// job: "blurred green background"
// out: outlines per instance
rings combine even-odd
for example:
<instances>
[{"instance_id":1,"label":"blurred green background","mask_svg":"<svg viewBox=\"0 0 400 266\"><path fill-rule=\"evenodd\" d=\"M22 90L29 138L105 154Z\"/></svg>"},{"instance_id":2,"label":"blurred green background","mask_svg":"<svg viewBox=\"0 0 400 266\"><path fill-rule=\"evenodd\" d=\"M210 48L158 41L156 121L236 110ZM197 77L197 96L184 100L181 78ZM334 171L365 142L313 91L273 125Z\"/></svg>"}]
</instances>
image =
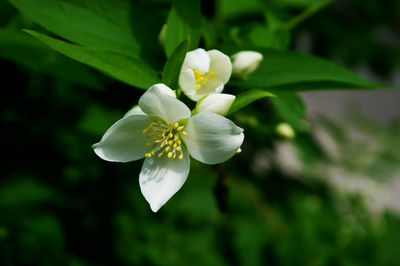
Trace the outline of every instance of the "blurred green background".
<instances>
[{"instance_id":1,"label":"blurred green background","mask_svg":"<svg viewBox=\"0 0 400 266\"><path fill-rule=\"evenodd\" d=\"M295 95L282 96L284 102L259 101L231 118L246 130L246 138L241 153L222 165L206 166L194 161L187 181L181 190L155 215L139 191L138 178L142 161L120 164L102 161L92 152L91 145L99 140L108 128L136 103L143 91L125 85L69 59L47 47L20 30L24 28L44 30L5 1L0 0L0 61L2 72L1 120L0 239L0 265L255 265L399 265L400 255L398 248L400 233L399 207L388 204L387 196L399 177L400 120L395 118L383 124L351 109L344 120L318 116L304 120L306 109L302 100ZM274 27L274 21L288 21L318 0L228 1L202 1L203 14L220 27L220 34L205 36L204 47L221 37L235 44L249 43L281 49L288 47L317 55L356 70L361 66L368 71L368 77L393 86L398 78L400 62L400 2L396 0L377 1L369 0L336 1L289 32ZM156 39L170 7L169 1L150 1L158 9L154 28L146 38ZM290 122L296 131L296 138L288 141L274 131L276 125L283 121ZM266 3L271 11L267 19L258 7ZM154 57L163 54L161 45L154 43Z\"/></svg>"}]
</instances>

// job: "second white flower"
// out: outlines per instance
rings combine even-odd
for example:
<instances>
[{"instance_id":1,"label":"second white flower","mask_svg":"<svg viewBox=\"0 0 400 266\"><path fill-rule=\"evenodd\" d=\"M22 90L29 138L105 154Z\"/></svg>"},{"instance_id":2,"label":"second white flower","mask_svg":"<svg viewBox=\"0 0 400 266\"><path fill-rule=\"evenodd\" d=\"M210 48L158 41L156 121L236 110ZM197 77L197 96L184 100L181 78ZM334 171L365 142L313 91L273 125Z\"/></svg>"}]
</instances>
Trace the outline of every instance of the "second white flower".
<instances>
[{"instance_id":1,"label":"second white flower","mask_svg":"<svg viewBox=\"0 0 400 266\"><path fill-rule=\"evenodd\" d=\"M207 95L222 92L225 84L228 82L232 72L232 64L228 56L217 50L204 51L206 50L200 48L187 53L182 66L179 81L179 85L182 90L188 97L194 101L197 101Z\"/></svg>"}]
</instances>

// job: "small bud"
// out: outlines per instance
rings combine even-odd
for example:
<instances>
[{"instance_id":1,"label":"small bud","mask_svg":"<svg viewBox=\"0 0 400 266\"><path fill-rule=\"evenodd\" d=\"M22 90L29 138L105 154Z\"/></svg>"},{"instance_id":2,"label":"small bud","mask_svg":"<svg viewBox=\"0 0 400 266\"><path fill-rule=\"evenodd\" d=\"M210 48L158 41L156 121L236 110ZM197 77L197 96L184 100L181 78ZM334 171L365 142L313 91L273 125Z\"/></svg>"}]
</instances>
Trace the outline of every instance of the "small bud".
<instances>
[{"instance_id":1,"label":"small bud","mask_svg":"<svg viewBox=\"0 0 400 266\"><path fill-rule=\"evenodd\" d=\"M158 36L158 40L161 45L164 46L165 46L166 34L167 26L165 23L162 27Z\"/></svg>"},{"instance_id":2,"label":"small bud","mask_svg":"<svg viewBox=\"0 0 400 266\"><path fill-rule=\"evenodd\" d=\"M226 94L210 94L203 99L199 101L196 107L196 111L197 113L204 112L211 112L224 116L226 115L233 103L236 97L234 95Z\"/></svg>"},{"instance_id":3,"label":"small bud","mask_svg":"<svg viewBox=\"0 0 400 266\"><path fill-rule=\"evenodd\" d=\"M281 136L287 139L293 139L295 136L296 135L294 130L293 129L289 124L282 122L283 123L279 123L276 127L276 133Z\"/></svg>"},{"instance_id":4,"label":"small bud","mask_svg":"<svg viewBox=\"0 0 400 266\"><path fill-rule=\"evenodd\" d=\"M232 64L233 68L232 70L233 74L235 74L243 77L247 76L255 71L259 65L263 58L262 54L254 51L242 51L232 55Z\"/></svg>"}]
</instances>

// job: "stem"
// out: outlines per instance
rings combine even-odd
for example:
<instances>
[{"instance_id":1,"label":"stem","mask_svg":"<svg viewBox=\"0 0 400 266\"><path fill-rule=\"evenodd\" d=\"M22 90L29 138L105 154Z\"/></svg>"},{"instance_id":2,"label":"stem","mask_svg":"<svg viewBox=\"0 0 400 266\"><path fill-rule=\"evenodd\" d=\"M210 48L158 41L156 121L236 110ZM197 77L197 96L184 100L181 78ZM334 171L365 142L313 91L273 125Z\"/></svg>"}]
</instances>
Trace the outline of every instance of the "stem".
<instances>
[{"instance_id":1,"label":"stem","mask_svg":"<svg viewBox=\"0 0 400 266\"><path fill-rule=\"evenodd\" d=\"M176 95L177 99L180 99L181 95L182 92L180 88L179 87L176 91Z\"/></svg>"},{"instance_id":2,"label":"stem","mask_svg":"<svg viewBox=\"0 0 400 266\"><path fill-rule=\"evenodd\" d=\"M326 7L336 1L337 0L325 0L311 6L298 15L293 18L284 25L284 26L287 30L291 30L299 24L306 20L313 15Z\"/></svg>"}]
</instances>

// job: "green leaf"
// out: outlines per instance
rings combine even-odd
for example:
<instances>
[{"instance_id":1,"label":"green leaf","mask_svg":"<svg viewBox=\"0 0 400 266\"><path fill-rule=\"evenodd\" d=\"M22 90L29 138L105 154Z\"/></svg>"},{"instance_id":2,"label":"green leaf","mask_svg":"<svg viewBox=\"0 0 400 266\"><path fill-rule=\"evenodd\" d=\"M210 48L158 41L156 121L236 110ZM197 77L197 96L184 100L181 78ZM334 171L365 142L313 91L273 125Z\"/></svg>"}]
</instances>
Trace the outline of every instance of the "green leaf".
<instances>
[{"instance_id":1,"label":"green leaf","mask_svg":"<svg viewBox=\"0 0 400 266\"><path fill-rule=\"evenodd\" d=\"M146 89L155 83L159 83L159 79L156 72L150 67L140 60L125 56L112 52L94 48L83 47L65 42L30 30L25 30L25 31L50 47L71 58L95 68L108 75L118 80L139 88Z\"/></svg>"},{"instance_id":2,"label":"green leaf","mask_svg":"<svg viewBox=\"0 0 400 266\"><path fill-rule=\"evenodd\" d=\"M189 41L189 50L192 50L198 47L199 39L200 41L202 23L201 6L200 0L189 1L185 0L176 0L173 2L173 6L168 17L167 24L165 46L166 53L168 58L176 48L182 41L187 40Z\"/></svg>"},{"instance_id":3,"label":"green leaf","mask_svg":"<svg viewBox=\"0 0 400 266\"><path fill-rule=\"evenodd\" d=\"M256 71L245 80L233 82L229 83L242 88L267 89L272 92L287 91L293 91L335 89L357 89L377 88L380 86L362 78L354 73L348 70L323 59L313 56L294 52L280 51L263 48L240 49L243 50L253 50L261 52L264 58ZM238 51L235 48L232 53Z\"/></svg>"},{"instance_id":4,"label":"green leaf","mask_svg":"<svg viewBox=\"0 0 400 266\"><path fill-rule=\"evenodd\" d=\"M50 31L64 38L81 45L108 50L135 57L139 55L140 50L139 44L132 34L130 25L131 21L130 12L132 5L130 1L126 0L114 0L112 1L104 0L8 0L23 13Z\"/></svg>"},{"instance_id":5,"label":"green leaf","mask_svg":"<svg viewBox=\"0 0 400 266\"><path fill-rule=\"evenodd\" d=\"M39 73L44 73L69 82L93 88L100 89L104 87L88 69L77 62L67 58L61 55L55 51L35 40L21 31L7 28L0 29L0 57L11 61L28 68Z\"/></svg>"},{"instance_id":6,"label":"green leaf","mask_svg":"<svg viewBox=\"0 0 400 266\"><path fill-rule=\"evenodd\" d=\"M0 206L3 213L6 209L9 210L26 210L34 206L54 201L56 197L56 195L50 188L39 183L31 179L20 179L16 181L11 183L3 183L0 190Z\"/></svg>"},{"instance_id":7,"label":"green leaf","mask_svg":"<svg viewBox=\"0 0 400 266\"><path fill-rule=\"evenodd\" d=\"M174 51L169 58L166 63L163 70L162 77L162 83L166 84L168 86L173 89L177 89L178 87L178 80L180 73L181 68L186 54L188 50L188 41L184 40Z\"/></svg>"},{"instance_id":8,"label":"green leaf","mask_svg":"<svg viewBox=\"0 0 400 266\"><path fill-rule=\"evenodd\" d=\"M66 258L65 245L65 239L62 225L56 216L48 214L38 214L27 216L17 221L18 229L14 236L19 246L18 250L21 257L22 264L33 265L31 264L46 265L60 265L64 263Z\"/></svg>"},{"instance_id":9,"label":"green leaf","mask_svg":"<svg viewBox=\"0 0 400 266\"><path fill-rule=\"evenodd\" d=\"M287 7L302 8L307 7L313 4L316 4L320 2L320 0L275 0L276 4L282 7Z\"/></svg>"},{"instance_id":10,"label":"green leaf","mask_svg":"<svg viewBox=\"0 0 400 266\"><path fill-rule=\"evenodd\" d=\"M15 13L17 13L16 9L10 4L6 1L0 1L0 25L2 26L7 24L10 19L14 16L15 16Z\"/></svg>"},{"instance_id":11,"label":"green leaf","mask_svg":"<svg viewBox=\"0 0 400 266\"><path fill-rule=\"evenodd\" d=\"M290 39L290 35L288 31L282 28L277 28L273 29L260 25L255 25L249 33L249 38L252 43L257 46L262 47L274 48L283 50L288 48L289 43Z\"/></svg>"},{"instance_id":12,"label":"green leaf","mask_svg":"<svg viewBox=\"0 0 400 266\"><path fill-rule=\"evenodd\" d=\"M276 98L271 99L272 104L280 117L293 127L296 131L305 132L309 130L309 124L305 121L306 111L306 107L301 97L294 93L279 93Z\"/></svg>"},{"instance_id":13,"label":"green leaf","mask_svg":"<svg viewBox=\"0 0 400 266\"><path fill-rule=\"evenodd\" d=\"M228 113L228 115L233 113L241 109L255 101L266 97L275 97L275 95L269 92L261 90L252 90L245 92L238 95L237 96Z\"/></svg>"},{"instance_id":14,"label":"green leaf","mask_svg":"<svg viewBox=\"0 0 400 266\"><path fill-rule=\"evenodd\" d=\"M262 8L261 2L257 0L245 0L247 1L239 0L219 0L221 1L217 1L217 11L218 15L226 19L229 19L234 17L238 17L244 14L250 14L259 12Z\"/></svg>"}]
</instances>

